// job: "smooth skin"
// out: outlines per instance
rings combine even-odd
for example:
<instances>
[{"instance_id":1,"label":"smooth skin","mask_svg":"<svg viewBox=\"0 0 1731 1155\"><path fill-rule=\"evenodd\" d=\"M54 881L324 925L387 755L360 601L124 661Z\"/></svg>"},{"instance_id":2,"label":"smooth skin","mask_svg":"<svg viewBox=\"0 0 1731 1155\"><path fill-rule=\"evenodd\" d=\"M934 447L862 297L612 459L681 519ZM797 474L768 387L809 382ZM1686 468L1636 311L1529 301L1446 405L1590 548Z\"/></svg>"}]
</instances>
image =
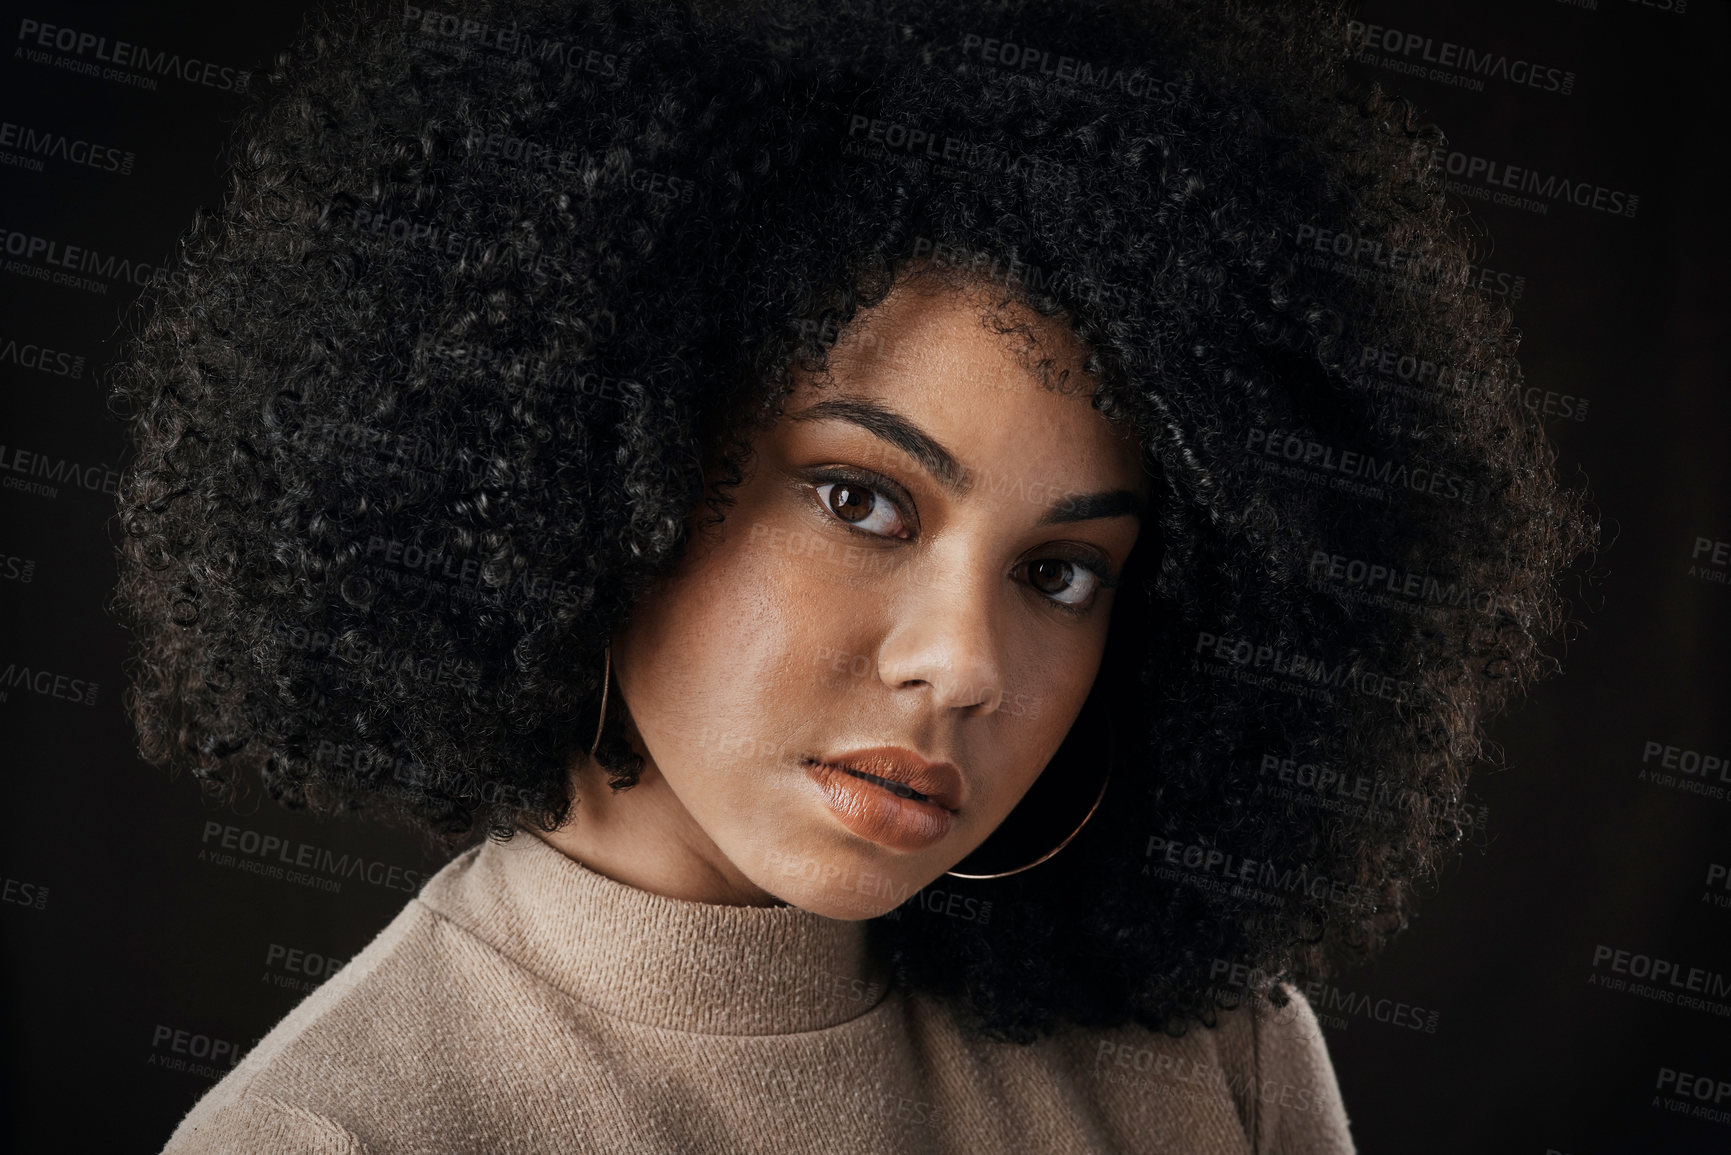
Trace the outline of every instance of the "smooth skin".
<instances>
[{"instance_id":1,"label":"smooth skin","mask_svg":"<svg viewBox=\"0 0 1731 1155\"><path fill-rule=\"evenodd\" d=\"M735 905L794 905L832 918L863 919L888 912L943 874L988 837L1033 784L1060 745L1091 688L1105 647L1115 581L1137 540L1148 491L1136 439L1092 409L1081 344L1065 324L1010 304L994 311L994 292L906 278L878 306L861 312L833 349L825 375L800 374L781 419L754 440L753 460L722 525L692 539L676 573L644 594L611 646L615 686L628 710L630 741L647 760L638 786L612 792L603 769L580 753L571 769L578 802L565 826L544 838L564 853L614 880L672 898ZM948 835L918 852L898 851L852 834L828 808L801 760L890 744L960 768L965 790ZM1035 357L1068 374L1060 391L1042 382ZM1032 333L996 331L994 315Z\"/></svg>"}]
</instances>

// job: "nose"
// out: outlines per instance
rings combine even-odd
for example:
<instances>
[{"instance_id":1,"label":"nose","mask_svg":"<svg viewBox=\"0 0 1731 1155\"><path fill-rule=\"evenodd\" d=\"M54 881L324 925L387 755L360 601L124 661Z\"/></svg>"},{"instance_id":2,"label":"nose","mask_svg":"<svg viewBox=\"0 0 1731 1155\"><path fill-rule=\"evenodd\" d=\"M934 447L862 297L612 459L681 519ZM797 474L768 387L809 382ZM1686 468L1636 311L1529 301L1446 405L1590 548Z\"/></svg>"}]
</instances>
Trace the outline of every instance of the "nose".
<instances>
[{"instance_id":1,"label":"nose","mask_svg":"<svg viewBox=\"0 0 1731 1155\"><path fill-rule=\"evenodd\" d=\"M930 686L935 706L990 713L998 709L1004 695L999 633L994 618L996 576L989 573L953 571L946 575L927 571L908 573L891 595L895 603L890 627L879 646L877 668L881 681L893 689Z\"/></svg>"}]
</instances>

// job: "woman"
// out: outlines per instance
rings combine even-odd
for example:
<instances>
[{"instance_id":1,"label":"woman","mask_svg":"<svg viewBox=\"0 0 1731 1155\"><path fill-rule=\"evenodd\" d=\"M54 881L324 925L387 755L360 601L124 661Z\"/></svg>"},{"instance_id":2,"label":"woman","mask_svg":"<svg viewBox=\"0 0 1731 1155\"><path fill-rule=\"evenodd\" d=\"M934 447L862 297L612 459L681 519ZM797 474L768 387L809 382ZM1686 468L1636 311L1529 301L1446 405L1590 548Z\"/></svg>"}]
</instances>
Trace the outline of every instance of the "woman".
<instances>
[{"instance_id":1,"label":"woman","mask_svg":"<svg viewBox=\"0 0 1731 1155\"><path fill-rule=\"evenodd\" d=\"M1346 1113L1303 984L1372 954L1407 921L1417 886L1474 827L1461 799L1485 718L1547 669L1558 573L1592 537L1521 397L1508 313L1481 293L1427 157L1436 136L1383 96L1347 86L1333 11L1113 3L841 7L514 2L455 14L411 6L331 18L309 31L242 125L227 204L195 226L117 385L138 446L124 483L121 607L137 637L130 705L147 758L189 769L220 795L255 774L285 806L406 818L461 852L366 950L283 1020L181 1123L169 1151L1351 1151Z\"/></svg>"}]
</instances>

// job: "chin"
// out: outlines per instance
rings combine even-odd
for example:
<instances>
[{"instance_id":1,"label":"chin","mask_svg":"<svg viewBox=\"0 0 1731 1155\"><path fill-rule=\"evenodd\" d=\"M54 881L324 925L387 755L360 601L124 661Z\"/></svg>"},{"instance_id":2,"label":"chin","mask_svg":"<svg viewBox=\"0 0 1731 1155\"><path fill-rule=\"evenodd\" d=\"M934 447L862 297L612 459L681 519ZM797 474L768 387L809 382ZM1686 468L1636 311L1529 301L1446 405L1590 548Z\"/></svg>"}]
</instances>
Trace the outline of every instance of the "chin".
<instances>
[{"instance_id":1,"label":"chin","mask_svg":"<svg viewBox=\"0 0 1731 1155\"><path fill-rule=\"evenodd\" d=\"M876 918L899 907L931 881L931 874L911 871L907 862L896 863L888 854L853 853L835 848L816 849L777 847L765 851L757 869L751 872L752 881L784 902L826 917L848 920Z\"/></svg>"},{"instance_id":2,"label":"chin","mask_svg":"<svg viewBox=\"0 0 1731 1155\"><path fill-rule=\"evenodd\" d=\"M846 921L860 921L882 916L902 904L898 902L875 900L865 895L852 896L814 888L808 893L804 891L780 896L791 905L828 918Z\"/></svg>"}]
</instances>

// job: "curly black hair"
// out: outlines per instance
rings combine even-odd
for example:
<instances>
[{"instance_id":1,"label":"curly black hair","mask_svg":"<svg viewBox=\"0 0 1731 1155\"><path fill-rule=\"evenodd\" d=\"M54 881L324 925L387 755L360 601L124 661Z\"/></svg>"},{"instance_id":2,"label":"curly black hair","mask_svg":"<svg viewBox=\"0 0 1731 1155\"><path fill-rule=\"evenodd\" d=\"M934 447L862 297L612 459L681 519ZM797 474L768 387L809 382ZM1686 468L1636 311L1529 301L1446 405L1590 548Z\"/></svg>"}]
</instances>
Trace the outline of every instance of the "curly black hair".
<instances>
[{"instance_id":1,"label":"curly black hair","mask_svg":"<svg viewBox=\"0 0 1731 1155\"><path fill-rule=\"evenodd\" d=\"M799 369L818 369L847 324L913 270L937 270L1062 321L1084 342L1103 415L1138 430L1160 501L1120 597L1093 702L1112 720L1117 758L1107 803L1063 855L1009 879L963 883L993 914L965 922L911 902L873 923L903 984L955 1002L982 1032L1025 1043L1065 1022L1177 1030L1279 980L1308 981L1372 954L1407 922L1419 889L1478 823L1464 793L1470 769L1492 755L1483 723L1558 664L1550 648L1569 618L1562 577L1597 541L1583 494L1560 486L1540 418L1524 406L1506 283L1475 264L1475 234L1447 201L1431 153L1443 140L1403 102L1349 77L1344 17L1330 5L1171 2L500 0L453 13L410 6L325 12L283 56L238 127L226 202L194 223L167 278L147 292L113 395L135 442L121 484L119 612L134 635L127 702L145 756L228 791L256 776L280 804L325 813L360 810L414 823L449 844L563 822L575 802L568 769L594 738L606 640L701 525L724 518L754 432L774 421ZM643 769L611 710L599 757L619 790Z\"/></svg>"}]
</instances>

